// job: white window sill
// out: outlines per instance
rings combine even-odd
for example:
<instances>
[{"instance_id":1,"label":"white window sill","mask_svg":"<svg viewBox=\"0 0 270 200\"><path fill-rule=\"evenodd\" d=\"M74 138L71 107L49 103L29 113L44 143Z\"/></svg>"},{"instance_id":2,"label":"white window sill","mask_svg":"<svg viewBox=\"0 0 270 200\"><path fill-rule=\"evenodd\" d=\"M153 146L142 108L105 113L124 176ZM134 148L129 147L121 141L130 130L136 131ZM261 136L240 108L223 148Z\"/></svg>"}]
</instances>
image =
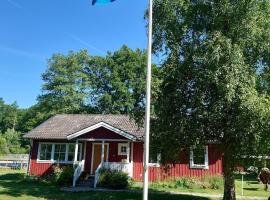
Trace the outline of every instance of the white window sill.
<instances>
[{"instance_id":1,"label":"white window sill","mask_svg":"<svg viewBox=\"0 0 270 200\"><path fill-rule=\"evenodd\" d=\"M119 156L127 156L127 153L118 153Z\"/></svg>"},{"instance_id":2,"label":"white window sill","mask_svg":"<svg viewBox=\"0 0 270 200\"><path fill-rule=\"evenodd\" d=\"M58 161L60 162L56 161L44 160L37 160L37 163L41 163L56 164L73 164L73 161Z\"/></svg>"},{"instance_id":3,"label":"white window sill","mask_svg":"<svg viewBox=\"0 0 270 200\"><path fill-rule=\"evenodd\" d=\"M209 166L205 165L191 165L190 168L193 169L209 169Z\"/></svg>"},{"instance_id":4,"label":"white window sill","mask_svg":"<svg viewBox=\"0 0 270 200\"><path fill-rule=\"evenodd\" d=\"M151 167L160 167L160 164L158 163L148 163L148 166Z\"/></svg>"}]
</instances>

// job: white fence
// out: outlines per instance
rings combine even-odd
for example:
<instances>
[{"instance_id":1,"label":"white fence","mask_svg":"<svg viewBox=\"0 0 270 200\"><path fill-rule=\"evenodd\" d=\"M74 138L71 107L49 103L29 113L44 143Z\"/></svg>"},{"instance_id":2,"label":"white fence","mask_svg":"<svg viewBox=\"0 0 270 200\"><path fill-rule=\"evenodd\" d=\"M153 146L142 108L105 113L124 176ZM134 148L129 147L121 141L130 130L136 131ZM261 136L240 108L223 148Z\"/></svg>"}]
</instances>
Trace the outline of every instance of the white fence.
<instances>
[{"instance_id":1,"label":"white fence","mask_svg":"<svg viewBox=\"0 0 270 200\"><path fill-rule=\"evenodd\" d=\"M8 154L6 155L0 156L0 168L9 168L18 169L27 168L28 164L29 156L28 154Z\"/></svg>"}]
</instances>

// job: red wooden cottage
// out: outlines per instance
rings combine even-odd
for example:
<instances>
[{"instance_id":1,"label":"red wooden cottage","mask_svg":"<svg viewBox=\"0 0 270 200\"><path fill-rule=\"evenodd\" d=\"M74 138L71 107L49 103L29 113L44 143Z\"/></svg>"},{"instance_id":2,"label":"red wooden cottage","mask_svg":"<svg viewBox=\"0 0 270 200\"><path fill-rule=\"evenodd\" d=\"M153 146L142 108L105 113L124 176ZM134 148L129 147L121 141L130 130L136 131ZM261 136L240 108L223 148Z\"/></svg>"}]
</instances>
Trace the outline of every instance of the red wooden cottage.
<instances>
[{"instance_id":1,"label":"red wooden cottage","mask_svg":"<svg viewBox=\"0 0 270 200\"><path fill-rule=\"evenodd\" d=\"M130 119L128 115L100 115L64 114L62 115L57 115L49 119L25 135L24 137L31 140L31 151L29 167L29 174L42 176L51 172L53 165L57 164L64 165L72 165L76 167L73 185L75 186L77 180L82 172L86 173L97 179L99 169L103 167L117 170L121 170L128 173L130 177L137 181L141 181L143 173L143 137L144 131L142 128L138 128L134 121ZM211 175L216 174L222 174L222 155L217 146L212 144L207 146L203 151L196 150L190 151L183 150L180 154L180 162L173 165L165 172L162 167L158 162L158 156L149 156L157 159L152 159L152 163L149 163L149 180L154 181L183 176L201 176L207 174Z\"/></svg>"}]
</instances>

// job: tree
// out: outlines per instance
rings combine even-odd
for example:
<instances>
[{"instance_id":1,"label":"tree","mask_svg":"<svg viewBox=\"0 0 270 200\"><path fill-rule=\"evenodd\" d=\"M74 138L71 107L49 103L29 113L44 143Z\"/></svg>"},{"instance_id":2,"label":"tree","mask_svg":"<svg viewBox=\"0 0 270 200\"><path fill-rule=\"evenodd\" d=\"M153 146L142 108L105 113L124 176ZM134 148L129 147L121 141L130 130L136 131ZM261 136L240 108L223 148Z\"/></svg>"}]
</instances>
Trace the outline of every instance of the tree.
<instances>
[{"instance_id":1,"label":"tree","mask_svg":"<svg viewBox=\"0 0 270 200\"><path fill-rule=\"evenodd\" d=\"M146 66L146 60L147 58L146 51L138 49L133 50L124 45L118 50L114 52L109 52L105 58L95 57L91 59L89 67L87 71L91 79L94 83L92 88L95 95L94 103L98 113L111 114L130 114L137 119L141 119L144 114L145 98L145 88ZM153 85L157 86L159 79L159 70L156 65L153 65ZM142 120L137 121L141 124Z\"/></svg>"},{"instance_id":2,"label":"tree","mask_svg":"<svg viewBox=\"0 0 270 200\"><path fill-rule=\"evenodd\" d=\"M1 97L0 100L0 132L6 131L9 127L10 128L16 129L18 124L17 123L20 116L20 111L18 107L16 102L13 103L9 105L5 103L3 99Z\"/></svg>"},{"instance_id":3,"label":"tree","mask_svg":"<svg viewBox=\"0 0 270 200\"><path fill-rule=\"evenodd\" d=\"M130 114L140 120L144 112L146 65L146 51L138 49L134 50L124 46L114 52L109 52L105 57L95 56L90 56L85 49L76 53L71 52L67 55L57 54L53 55L48 64L48 68L42 76L44 81L43 88L43 92L38 99L38 105L30 110L45 114L40 119L59 113L82 113L125 114ZM153 81L156 86L159 82L159 70L154 64L153 69ZM36 121L34 118L30 120Z\"/></svg>"},{"instance_id":4,"label":"tree","mask_svg":"<svg viewBox=\"0 0 270 200\"><path fill-rule=\"evenodd\" d=\"M85 102L87 95L87 90L86 86L87 80L86 74L84 72L84 68L87 64L89 60L89 56L86 50L83 50L77 53L71 52L66 56L61 54L54 54L48 63L48 67L45 73L43 73L42 78L44 82L42 89L43 93L38 98L39 103L50 112L61 113L75 113L80 112Z\"/></svg>"},{"instance_id":5,"label":"tree","mask_svg":"<svg viewBox=\"0 0 270 200\"><path fill-rule=\"evenodd\" d=\"M251 0L228 1L229 0L211 1L157 0L154 3L154 47L155 53L165 53L165 59L163 66L163 77L156 107L156 125L153 129L154 146L162 153L162 159L163 163L177 159L181 148L191 148L195 145L206 145L209 141L218 143L224 152L224 200L236 200L233 171L236 163L245 155L254 155L259 153L257 147L265 145L270 142L269 125L269 98L263 90L258 72L269 69L270 37L270 5L268 1Z\"/></svg>"}]
</instances>

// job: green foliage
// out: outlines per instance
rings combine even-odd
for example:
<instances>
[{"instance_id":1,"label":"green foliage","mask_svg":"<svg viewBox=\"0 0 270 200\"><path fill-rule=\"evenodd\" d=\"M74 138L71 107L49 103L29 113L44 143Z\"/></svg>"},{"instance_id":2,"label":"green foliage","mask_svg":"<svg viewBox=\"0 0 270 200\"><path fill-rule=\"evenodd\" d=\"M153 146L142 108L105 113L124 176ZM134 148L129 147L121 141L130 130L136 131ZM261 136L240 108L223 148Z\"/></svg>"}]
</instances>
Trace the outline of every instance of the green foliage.
<instances>
[{"instance_id":1,"label":"green foliage","mask_svg":"<svg viewBox=\"0 0 270 200\"><path fill-rule=\"evenodd\" d=\"M54 166L53 169L53 174L47 178L53 182L59 185L71 185L73 180L74 171L73 167L67 166L62 167L56 166Z\"/></svg>"},{"instance_id":2,"label":"green foliage","mask_svg":"<svg viewBox=\"0 0 270 200\"><path fill-rule=\"evenodd\" d=\"M28 149L23 147L22 146L22 134L18 132L13 129L8 129L2 134L0 134L0 155L11 153L13 154L28 153Z\"/></svg>"},{"instance_id":3,"label":"green foliage","mask_svg":"<svg viewBox=\"0 0 270 200\"><path fill-rule=\"evenodd\" d=\"M17 129L18 127L18 122L20 119L22 114L22 110L19 109L17 103L15 102L9 105L10 104L6 104L2 98L0 98L0 132L4 132L8 129Z\"/></svg>"},{"instance_id":4,"label":"green foliage","mask_svg":"<svg viewBox=\"0 0 270 200\"><path fill-rule=\"evenodd\" d=\"M86 50L75 52L70 51L68 55L58 54L54 54L48 63L48 67L42 76L44 83L42 87L42 93L38 98L38 104L32 107L24 114L19 127L24 131L29 131L38 124L53 115L60 113L86 113L119 114L129 114L137 120L138 124L142 124L142 116L144 116L144 108L146 67L146 51L138 49L134 50L124 46L114 52L109 52L105 57L95 56L90 56ZM157 92L160 82L159 69L153 64L153 100L157 99Z\"/></svg>"},{"instance_id":5,"label":"green foliage","mask_svg":"<svg viewBox=\"0 0 270 200\"><path fill-rule=\"evenodd\" d=\"M201 177L184 177L178 178L175 180L170 180L153 183L152 182L151 187L157 188L172 189L205 189L218 190L222 188L224 183L223 178L222 176L205 176Z\"/></svg>"},{"instance_id":6,"label":"green foliage","mask_svg":"<svg viewBox=\"0 0 270 200\"><path fill-rule=\"evenodd\" d=\"M120 171L116 171L103 169L104 170L101 170L98 182L98 186L101 187L116 189L125 189L129 187L131 182L129 177L128 174Z\"/></svg>"},{"instance_id":7,"label":"green foliage","mask_svg":"<svg viewBox=\"0 0 270 200\"><path fill-rule=\"evenodd\" d=\"M224 199L235 199L233 171L235 165L243 155L250 155L269 154L269 147L270 137L269 130L270 103L268 93L269 87L270 27L270 1L251 0L227 1L229 0L213 1L157 0L154 3L154 49L156 53L164 53L166 57L163 64L163 77L156 107L156 124L153 136L157 147L162 154L162 161L165 163L171 160L177 160L179 151L183 146L188 148L197 144L205 144L211 141L217 142L224 152L224 166L225 186Z\"/></svg>"}]
</instances>

